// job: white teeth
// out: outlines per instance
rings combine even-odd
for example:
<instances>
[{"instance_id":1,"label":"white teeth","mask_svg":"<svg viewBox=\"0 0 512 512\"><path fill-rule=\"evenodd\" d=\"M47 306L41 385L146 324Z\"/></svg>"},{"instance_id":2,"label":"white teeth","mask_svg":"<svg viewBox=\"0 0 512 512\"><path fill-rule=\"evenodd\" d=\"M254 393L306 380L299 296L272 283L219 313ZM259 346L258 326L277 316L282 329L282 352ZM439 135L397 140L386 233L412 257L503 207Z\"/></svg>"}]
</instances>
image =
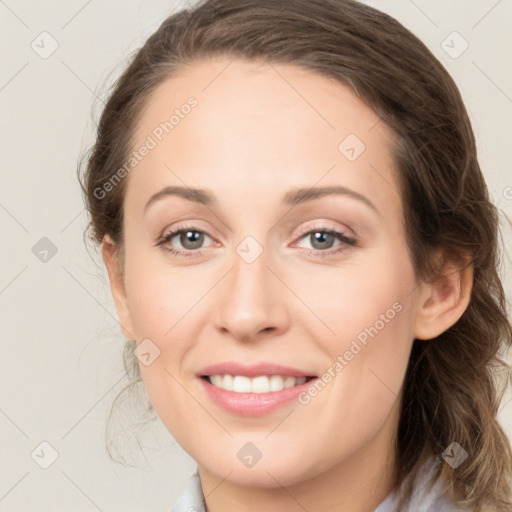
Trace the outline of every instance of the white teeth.
<instances>
[{"instance_id":1,"label":"white teeth","mask_svg":"<svg viewBox=\"0 0 512 512\"><path fill-rule=\"evenodd\" d=\"M223 385L223 377L220 375L214 375L210 377L210 379L211 383L217 387L222 387Z\"/></svg>"},{"instance_id":2,"label":"white teeth","mask_svg":"<svg viewBox=\"0 0 512 512\"><path fill-rule=\"evenodd\" d=\"M283 377L279 376L271 376L269 380L270 390L271 391L279 391L283 389L284 387Z\"/></svg>"},{"instance_id":3,"label":"white teeth","mask_svg":"<svg viewBox=\"0 0 512 512\"><path fill-rule=\"evenodd\" d=\"M258 376L260 377L253 378L251 384L251 392L254 393L268 393L270 390L270 382L268 377L264 376Z\"/></svg>"},{"instance_id":4,"label":"white teeth","mask_svg":"<svg viewBox=\"0 0 512 512\"><path fill-rule=\"evenodd\" d=\"M229 391L233 391L233 376L229 375L225 375L223 378L223 380L221 382L222 388Z\"/></svg>"},{"instance_id":5,"label":"white teeth","mask_svg":"<svg viewBox=\"0 0 512 512\"><path fill-rule=\"evenodd\" d=\"M293 377L287 377L284 381L284 387L287 388L293 387L295 384L295 380L297 380Z\"/></svg>"},{"instance_id":6,"label":"white teeth","mask_svg":"<svg viewBox=\"0 0 512 512\"><path fill-rule=\"evenodd\" d=\"M219 375L213 375L209 377L211 383L215 386L222 389L239 393L266 393L274 391L280 391L283 389L293 387L302 384L307 381L306 377L294 378L296 377L286 377L275 375L270 377L266 376L259 376L254 378L250 378L245 376Z\"/></svg>"},{"instance_id":7,"label":"white teeth","mask_svg":"<svg viewBox=\"0 0 512 512\"><path fill-rule=\"evenodd\" d=\"M233 391L243 393L250 393L251 391L251 379L245 376L234 376L233 379Z\"/></svg>"}]
</instances>

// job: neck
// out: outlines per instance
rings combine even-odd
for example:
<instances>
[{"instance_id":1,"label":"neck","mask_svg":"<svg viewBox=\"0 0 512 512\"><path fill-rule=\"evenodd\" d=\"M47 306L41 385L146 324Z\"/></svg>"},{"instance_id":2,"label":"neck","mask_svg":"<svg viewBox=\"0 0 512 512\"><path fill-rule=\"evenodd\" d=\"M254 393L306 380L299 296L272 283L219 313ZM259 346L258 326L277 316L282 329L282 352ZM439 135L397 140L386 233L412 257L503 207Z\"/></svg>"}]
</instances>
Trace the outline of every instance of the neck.
<instances>
[{"instance_id":1,"label":"neck","mask_svg":"<svg viewBox=\"0 0 512 512\"><path fill-rule=\"evenodd\" d=\"M391 414L387 422L371 442L345 459L335 466L331 467L309 479L284 487L279 485L277 477L274 479L276 487L254 487L235 485L222 477L211 473L203 466L197 465L206 504L206 512L222 511L227 512L254 512L264 510L268 512L297 512L307 510L315 510L343 512L373 512L389 493L393 485L393 471L395 460L393 437L396 430L396 414Z\"/></svg>"}]
</instances>

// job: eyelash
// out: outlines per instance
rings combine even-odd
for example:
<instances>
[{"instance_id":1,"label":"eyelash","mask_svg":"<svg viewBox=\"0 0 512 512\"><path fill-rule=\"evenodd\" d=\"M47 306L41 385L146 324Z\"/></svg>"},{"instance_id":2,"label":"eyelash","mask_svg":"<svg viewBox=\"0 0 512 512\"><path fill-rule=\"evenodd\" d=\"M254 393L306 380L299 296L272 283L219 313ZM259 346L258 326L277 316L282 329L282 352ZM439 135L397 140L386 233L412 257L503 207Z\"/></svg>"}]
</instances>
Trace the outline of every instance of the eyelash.
<instances>
[{"instance_id":1,"label":"eyelash","mask_svg":"<svg viewBox=\"0 0 512 512\"><path fill-rule=\"evenodd\" d=\"M302 252L311 255L322 257L333 256L339 254L347 249L347 246L357 246L357 241L353 238L347 237L344 233L328 228L305 228L299 232L299 239L303 238L307 235L314 233L320 233L329 234L335 237L342 243L333 250L314 250L301 248ZM209 236L207 233L194 226L185 226L170 232L163 236L157 241L156 245L161 246L166 251L173 255L182 257L199 256L202 254L202 250L193 250L183 251L178 249L166 247L165 244L177 235L190 231L200 233Z\"/></svg>"}]
</instances>

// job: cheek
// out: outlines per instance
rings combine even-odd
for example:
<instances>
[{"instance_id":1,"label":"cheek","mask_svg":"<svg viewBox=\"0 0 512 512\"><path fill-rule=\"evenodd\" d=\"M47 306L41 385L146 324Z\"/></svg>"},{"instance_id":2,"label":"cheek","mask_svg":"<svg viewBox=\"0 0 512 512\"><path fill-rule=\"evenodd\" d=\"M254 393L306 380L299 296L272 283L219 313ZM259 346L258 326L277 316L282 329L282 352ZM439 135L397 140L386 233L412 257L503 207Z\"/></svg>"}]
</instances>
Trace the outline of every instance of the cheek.
<instances>
[{"instance_id":1,"label":"cheek","mask_svg":"<svg viewBox=\"0 0 512 512\"><path fill-rule=\"evenodd\" d=\"M175 331L194 324L193 319L197 310L195 307L208 290L207 276L200 272L189 269L171 269L165 265L165 259L161 257L144 257L133 257L131 261L127 262L126 281L126 288L131 319L137 339L149 338L164 348L167 341L171 340L174 336Z\"/></svg>"},{"instance_id":2,"label":"cheek","mask_svg":"<svg viewBox=\"0 0 512 512\"><path fill-rule=\"evenodd\" d=\"M361 262L344 272L333 273L320 280L315 279L315 286L311 288L306 302L322 321L325 329L320 324L322 335L317 335L318 342L328 357L329 365L325 370L334 376L328 385L343 401L352 396L351 407L365 406L368 402L387 406L399 395L413 341L414 308L410 298L415 285L413 271L408 259L390 248L388 253L380 252L378 256L368 253L365 263ZM314 318L306 323L311 327L313 320L318 324L318 320ZM365 413L359 411L358 416Z\"/></svg>"},{"instance_id":3,"label":"cheek","mask_svg":"<svg viewBox=\"0 0 512 512\"><path fill-rule=\"evenodd\" d=\"M194 412L186 412L190 407L190 398L179 383L191 377L187 363L187 358L201 337L200 332L208 320L211 309L210 303L212 296L207 294L215 282L217 276L206 270L199 271L193 267L171 269L162 258L146 257L134 255L126 267L126 285L129 308L137 344L149 338L155 347L155 351L158 355L150 365L139 364L140 369L147 393L154 408L170 430L178 432L183 425L176 419L184 416L185 412L189 416Z\"/></svg>"},{"instance_id":4,"label":"cheek","mask_svg":"<svg viewBox=\"0 0 512 512\"><path fill-rule=\"evenodd\" d=\"M337 355L340 350L348 349L352 340L357 339L364 346L365 342L378 337L382 339L381 345L385 343L384 339L394 337L397 344L406 337L410 329L412 309L408 306L411 293L415 287L412 267L396 254L386 258L386 254L368 254L356 264L346 268L333 269L328 273L318 273L314 280L301 284L297 280L297 288L301 296L321 323L316 320L322 331L323 344L330 355ZM310 315L312 320L307 323L312 326L314 317Z\"/></svg>"}]
</instances>

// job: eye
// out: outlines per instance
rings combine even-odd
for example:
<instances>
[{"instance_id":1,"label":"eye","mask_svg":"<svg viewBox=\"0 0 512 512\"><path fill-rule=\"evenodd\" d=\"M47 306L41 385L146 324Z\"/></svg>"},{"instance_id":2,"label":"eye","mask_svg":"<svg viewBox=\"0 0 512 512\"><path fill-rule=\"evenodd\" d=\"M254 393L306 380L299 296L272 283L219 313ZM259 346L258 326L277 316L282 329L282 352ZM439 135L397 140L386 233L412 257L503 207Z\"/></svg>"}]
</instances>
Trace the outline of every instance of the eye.
<instances>
[{"instance_id":1,"label":"eye","mask_svg":"<svg viewBox=\"0 0 512 512\"><path fill-rule=\"evenodd\" d=\"M310 242L311 247L302 248L305 252L312 255L325 256L337 254L347 249L347 246L353 246L357 244L356 240L347 236L342 232L328 228L315 228L317 229L302 230L300 240L305 239ZM333 245L336 241L340 241L338 245ZM335 250L328 250L334 246Z\"/></svg>"},{"instance_id":2,"label":"eye","mask_svg":"<svg viewBox=\"0 0 512 512\"><path fill-rule=\"evenodd\" d=\"M347 236L342 232L324 227L311 229L303 229L299 232L300 236L300 240L305 239L310 242L311 247L300 247L302 251L310 255L323 257L340 253L349 247L357 245L357 241ZM194 226L186 226L171 231L164 235L158 240L156 245L161 246L165 250L176 256L197 256L202 254L202 249L206 238L213 240L205 232ZM339 243L334 245L337 240Z\"/></svg>"},{"instance_id":3,"label":"eye","mask_svg":"<svg viewBox=\"0 0 512 512\"><path fill-rule=\"evenodd\" d=\"M179 228L166 234L156 243L172 254L187 256L196 255L202 252L197 250L201 248L206 238L210 238L206 233L193 226ZM183 249L176 249L175 244L180 244Z\"/></svg>"}]
</instances>

